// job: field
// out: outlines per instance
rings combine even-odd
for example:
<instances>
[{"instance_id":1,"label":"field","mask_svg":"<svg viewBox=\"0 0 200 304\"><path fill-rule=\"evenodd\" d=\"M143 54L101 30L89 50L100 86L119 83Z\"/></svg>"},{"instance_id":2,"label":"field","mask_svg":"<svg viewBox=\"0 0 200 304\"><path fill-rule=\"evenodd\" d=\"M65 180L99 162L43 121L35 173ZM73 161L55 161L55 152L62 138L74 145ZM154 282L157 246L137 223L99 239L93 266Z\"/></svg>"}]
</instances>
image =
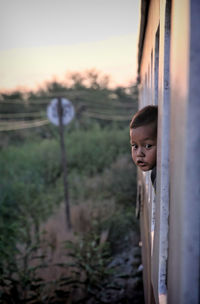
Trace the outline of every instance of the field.
<instances>
[{"instance_id":1,"label":"field","mask_svg":"<svg viewBox=\"0 0 200 304\"><path fill-rule=\"evenodd\" d=\"M138 222L135 216L136 192L136 171L131 160L129 140L129 121L137 106L135 86L128 89L120 88L112 90L97 82L94 76L87 87L77 78L69 88L57 83L49 84L46 89L36 93L31 92L26 99L20 91L9 95L2 94L0 103L1 115L0 127L2 136L0 155L1 174L0 179L1 190L0 199L0 227L1 231L0 244L0 299L2 303L130 303L141 303L142 295L141 273L137 271L140 264L139 231ZM72 228L69 230L66 223L65 195L63 189L63 173L61 161L60 141L58 128L47 123L39 127L32 126L40 121L46 121L45 110L50 97L60 96L62 90L62 95L70 99L75 107L76 115L72 123L66 126L64 133L67 163L67 180ZM122 262L124 256L127 262Z\"/></svg>"}]
</instances>

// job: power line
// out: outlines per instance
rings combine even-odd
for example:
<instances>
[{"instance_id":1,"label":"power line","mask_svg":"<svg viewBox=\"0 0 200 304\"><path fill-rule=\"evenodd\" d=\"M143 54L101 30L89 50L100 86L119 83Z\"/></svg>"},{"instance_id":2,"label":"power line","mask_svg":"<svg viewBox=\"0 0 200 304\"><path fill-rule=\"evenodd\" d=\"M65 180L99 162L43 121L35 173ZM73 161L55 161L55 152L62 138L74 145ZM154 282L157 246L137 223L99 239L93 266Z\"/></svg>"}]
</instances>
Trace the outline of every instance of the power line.
<instances>
[{"instance_id":1,"label":"power line","mask_svg":"<svg viewBox=\"0 0 200 304\"><path fill-rule=\"evenodd\" d=\"M120 104L116 101L109 101L105 103L106 102L99 103L101 102L91 102L87 101L89 102L84 101L83 103L80 102L81 105L88 107L97 107L99 106L101 108L114 108L119 109L117 108L124 109L128 109L126 110L134 109L134 103L120 103Z\"/></svg>"},{"instance_id":2,"label":"power line","mask_svg":"<svg viewBox=\"0 0 200 304\"><path fill-rule=\"evenodd\" d=\"M98 119L107 120L123 121L130 121L131 118L127 117L119 116L112 116L114 115L110 116L112 115L108 116L110 115L97 114L88 112L84 112L83 115L84 116L85 116Z\"/></svg>"},{"instance_id":3,"label":"power line","mask_svg":"<svg viewBox=\"0 0 200 304\"><path fill-rule=\"evenodd\" d=\"M35 127L43 126L50 123L48 120L39 120L41 121L27 122L20 122L16 123L16 122L12 124L13 123L9 123L9 125L3 125L5 126L1 125L0 127L0 131L12 131L21 129L25 129Z\"/></svg>"},{"instance_id":4,"label":"power line","mask_svg":"<svg viewBox=\"0 0 200 304\"><path fill-rule=\"evenodd\" d=\"M86 112L96 115L97 113L97 115L101 114L99 115L107 115L116 116L114 115L119 116L117 115L122 116L128 116L130 115L130 111L123 111L123 109L120 110L120 111L117 109L111 109L113 108L107 109L103 109L103 112L102 109L94 108L91 109L89 108L83 111L85 114L85 112L88 113Z\"/></svg>"},{"instance_id":5,"label":"power line","mask_svg":"<svg viewBox=\"0 0 200 304\"><path fill-rule=\"evenodd\" d=\"M36 99L32 100L24 100L26 101L20 100L6 100L0 101L0 105L3 105L14 104L27 106L38 105L47 105L49 101L45 102L42 99L41 103L40 100L35 100Z\"/></svg>"},{"instance_id":6,"label":"power line","mask_svg":"<svg viewBox=\"0 0 200 304\"><path fill-rule=\"evenodd\" d=\"M13 119L11 118L20 117L40 117L45 115L47 113L43 111L44 112L38 112L22 113L0 113L0 118Z\"/></svg>"}]
</instances>

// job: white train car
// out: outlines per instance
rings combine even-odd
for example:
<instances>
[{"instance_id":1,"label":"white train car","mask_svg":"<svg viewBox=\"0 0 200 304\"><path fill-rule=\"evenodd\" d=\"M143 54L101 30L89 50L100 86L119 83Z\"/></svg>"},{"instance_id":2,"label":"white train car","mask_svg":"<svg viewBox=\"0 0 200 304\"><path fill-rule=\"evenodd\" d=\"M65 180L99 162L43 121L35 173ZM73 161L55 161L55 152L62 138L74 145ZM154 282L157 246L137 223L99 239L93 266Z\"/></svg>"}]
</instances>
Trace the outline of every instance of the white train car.
<instances>
[{"instance_id":1,"label":"white train car","mask_svg":"<svg viewBox=\"0 0 200 304\"><path fill-rule=\"evenodd\" d=\"M192 304L200 303L200 0L141 0L141 18L139 40L138 63L139 108L149 104L158 104L158 138L157 161L157 184L156 195L152 187L149 173L138 172L138 212L140 216L141 229L144 288L145 292L145 303Z\"/></svg>"}]
</instances>

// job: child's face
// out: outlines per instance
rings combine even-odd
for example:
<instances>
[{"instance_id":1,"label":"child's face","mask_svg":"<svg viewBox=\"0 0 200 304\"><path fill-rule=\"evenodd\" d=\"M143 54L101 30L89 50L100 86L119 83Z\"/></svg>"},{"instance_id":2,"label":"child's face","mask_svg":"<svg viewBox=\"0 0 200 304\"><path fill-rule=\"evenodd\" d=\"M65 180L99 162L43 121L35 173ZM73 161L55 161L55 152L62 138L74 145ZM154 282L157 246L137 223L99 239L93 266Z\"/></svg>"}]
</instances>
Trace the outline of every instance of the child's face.
<instances>
[{"instance_id":1,"label":"child's face","mask_svg":"<svg viewBox=\"0 0 200 304\"><path fill-rule=\"evenodd\" d=\"M156 165L156 159L157 143L157 139L154 133L154 124L148 124L150 125L141 126L134 129L130 129L130 138L132 150L132 158L135 164L143 171L147 171L153 169Z\"/></svg>"}]
</instances>

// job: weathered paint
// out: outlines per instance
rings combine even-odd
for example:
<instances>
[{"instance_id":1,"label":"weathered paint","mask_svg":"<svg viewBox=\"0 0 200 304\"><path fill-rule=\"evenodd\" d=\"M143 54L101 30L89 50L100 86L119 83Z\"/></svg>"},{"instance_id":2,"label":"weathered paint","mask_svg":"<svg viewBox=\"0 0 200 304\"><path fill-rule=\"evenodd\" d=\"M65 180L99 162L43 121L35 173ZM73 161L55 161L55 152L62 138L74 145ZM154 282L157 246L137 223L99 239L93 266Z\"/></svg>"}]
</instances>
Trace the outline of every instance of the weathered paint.
<instances>
[{"instance_id":1,"label":"weathered paint","mask_svg":"<svg viewBox=\"0 0 200 304\"><path fill-rule=\"evenodd\" d=\"M147 303L192 304L200 303L200 280L199 276L200 266L200 160L199 156L200 144L200 43L199 35L200 27L200 0L155 0L143 1L146 12L145 22L141 22L142 28L140 33L139 66L139 104L140 108L148 104L158 104L159 109L158 128L157 173L157 189L155 198L148 173L139 173L138 176L140 185L142 209L141 215L141 226L143 246L145 301Z\"/></svg>"},{"instance_id":2,"label":"weathered paint","mask_svg":"<svg viewBox=\"0 0 200 304\"><path fill-rule=\"evenodd\" d=\"M169 302L185 304L188 303L199 303L200 299L199 273L200 259L200 160L199 156L200 146L200 107L199 103L200 91L200 42L199 37L200 21L199 17L200 9L200 2L196 0L190 1L185 0L181 1L173 1L172 6L172 23L171 72L171 138L170 157L171 161L170 172L170 223L169 246L174 248L169 253L168 287L169 291Z\"/></svg>"}]
</instances>

